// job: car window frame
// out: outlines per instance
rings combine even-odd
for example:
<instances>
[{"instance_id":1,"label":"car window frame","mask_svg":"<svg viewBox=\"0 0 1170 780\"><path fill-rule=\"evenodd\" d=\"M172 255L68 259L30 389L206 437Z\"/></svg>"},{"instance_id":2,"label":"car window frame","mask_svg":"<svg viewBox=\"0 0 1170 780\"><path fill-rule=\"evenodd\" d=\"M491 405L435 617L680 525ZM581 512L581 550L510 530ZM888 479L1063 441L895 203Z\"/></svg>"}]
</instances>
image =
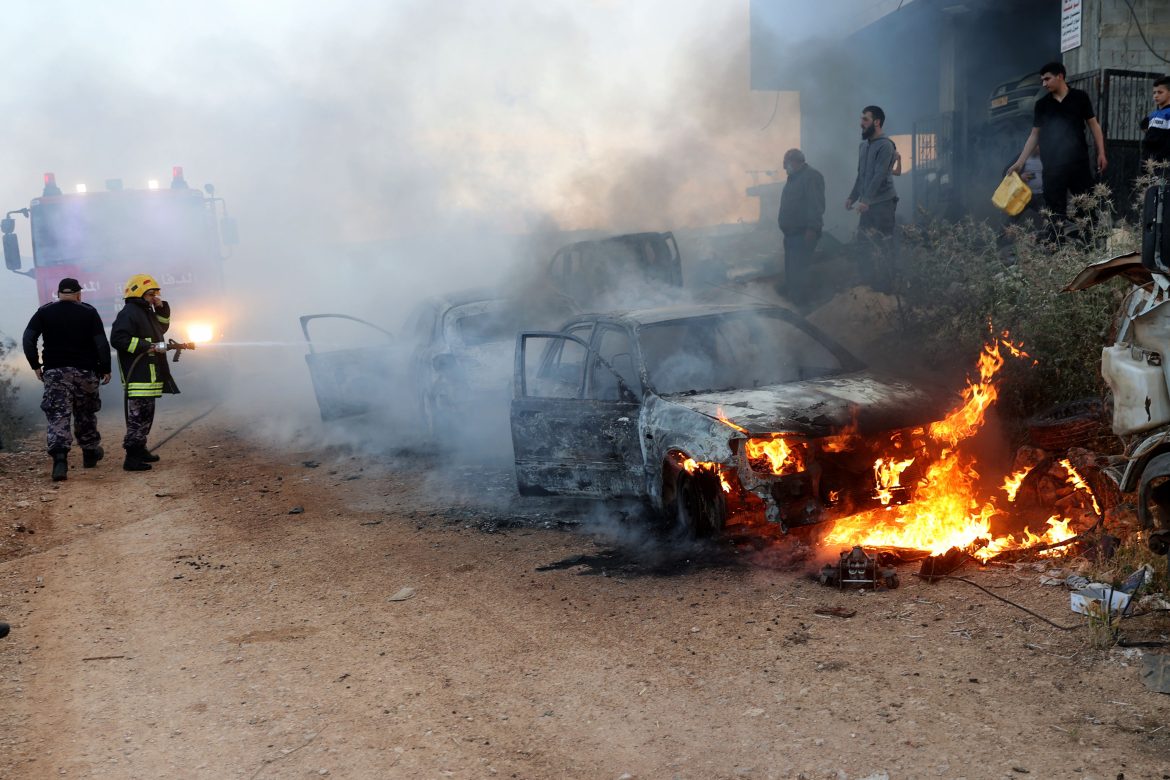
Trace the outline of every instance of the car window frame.
<instances>
[{"instance_id":1,"label":"car window frame","mask_svg":"<svg viewBox=\"0 0 1170 780\"><path fill-rule=\"evenodd\" d=\"M776 316L802 331L828 350L841 364L841 375L866 369L866 364L806 319L782 307L762 307L757 309L747 308L728 311L712 312L708 314L638 324L634 328L638 349L641 354L641 335L643 330L682 321L720 318L731 315L746 316L750 314ZM640 355L644 385L647 391L661 397L663 395L653 383L643 357ZM747 390L753 388L732 388L732 390Z\"/></svg>"}]
</instances>

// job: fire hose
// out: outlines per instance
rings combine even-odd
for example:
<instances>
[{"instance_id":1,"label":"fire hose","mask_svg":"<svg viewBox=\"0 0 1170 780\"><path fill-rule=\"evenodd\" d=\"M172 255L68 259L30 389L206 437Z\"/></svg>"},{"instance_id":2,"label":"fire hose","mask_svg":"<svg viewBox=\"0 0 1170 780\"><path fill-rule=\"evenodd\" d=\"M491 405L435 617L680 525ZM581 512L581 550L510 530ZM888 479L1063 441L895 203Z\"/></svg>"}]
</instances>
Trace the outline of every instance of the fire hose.
<instances>
[{"instance_id":1,"label":"fire hose","mask_svg":"<svg viewBox=\"0 0 1170 780\"><path fill-rule=\"evenodd\" d=\"M129 392L127 378L133 375L134 370L142 358L158 353L157 346L164 345L164 351L174 351L172 362L178 363L183 350L193 350L197 347L195 342L178 342L169 338L165 343L159 342L153 344L151 349L137 355L132 362L129 369L123 376L123 401L124 417L128 423L128 412Z\"/></svg>"}]
</instances>

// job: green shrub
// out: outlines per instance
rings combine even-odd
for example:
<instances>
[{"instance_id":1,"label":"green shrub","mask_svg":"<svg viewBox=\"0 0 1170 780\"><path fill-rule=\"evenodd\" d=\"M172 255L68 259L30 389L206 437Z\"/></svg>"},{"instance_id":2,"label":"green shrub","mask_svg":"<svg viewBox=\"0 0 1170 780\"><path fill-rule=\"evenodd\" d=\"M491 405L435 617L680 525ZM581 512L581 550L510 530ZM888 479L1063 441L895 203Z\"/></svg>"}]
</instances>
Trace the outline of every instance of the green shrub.
<instances>
[{"instance_id":1,"label":"green shrub","mask_svg":"<svg viewBox=\"0 0 1170 780\"><path fill-rule=\"evenodd\" d=\"M1100 397L1105 389L1099 370L1101 348L1107 340L1113 316L1127 283L1114 282L1076 293L1060 292L1087 264L1137 248L1136 234L1124 225L1115 226L1098 216L1110 210L1109 191L1100 184L1092 193L1071 199L1070 222L1078 236L1057 242L1038 237L1045 231L1017 225L1003 229L969 219L955 223L937 221L910 228L901 242L899 286L904 332L911 342L920 345L929 364L943 368L968 367L989 334L989 324L997 331L1009 330L1012 340L1021 341L1033 360L1009 360L1003 369L999 410L1008 417L1024 418L1055 404L1085 397Z\"/></svg>"}]
</instances>

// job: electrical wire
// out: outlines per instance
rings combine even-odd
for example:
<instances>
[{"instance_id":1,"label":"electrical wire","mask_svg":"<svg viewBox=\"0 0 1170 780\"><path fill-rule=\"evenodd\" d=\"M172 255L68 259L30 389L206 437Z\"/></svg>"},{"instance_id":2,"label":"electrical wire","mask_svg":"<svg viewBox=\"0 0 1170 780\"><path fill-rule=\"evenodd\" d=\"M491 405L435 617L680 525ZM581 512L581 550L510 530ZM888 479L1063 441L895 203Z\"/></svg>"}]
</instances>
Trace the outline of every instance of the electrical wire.
<instances>
[{"instance_id":1,"label":"electrical wire","mask_svg":"<svg viewBox=\"0 0 1170 780\"><path fill-rule=\"evenodd\" d=\"M1140 21L1137 16L1132 0L1124 0L1130 12L1140 37L1144 44L1155 57L1163 62L1170 64L1170 60L1157 53L1146 37Z\"/></svg>"},{"instance_id":2,"label":"electrical wire","mask_svg":"<svg viewBox=\"0 0 1170 780\"><path fill-rule=\"evenodd\" d=\"M1084 624L1069 626L1060 625L1028 608L992 592L983 586L969 579L952 575L930 575L930 579L946 579L964 582L977 588L998 600L1023 611L1044 622L1062 631L1072 631L1082 628ZM927 579L925 575L914 574L918 576Z\"/></svg>"},{"instance_id":3,"label":"electrical wire","mask_svg":"<svg viewBox=\"0 0 1170 780\"><path fill-rule=\"evenodd\" d=\"M761 132L769 127L776 115L778 107L779 96L780 92L776 90L774 105L770 116L765 125L760 128Z\"/></svg>"}]
</instances>

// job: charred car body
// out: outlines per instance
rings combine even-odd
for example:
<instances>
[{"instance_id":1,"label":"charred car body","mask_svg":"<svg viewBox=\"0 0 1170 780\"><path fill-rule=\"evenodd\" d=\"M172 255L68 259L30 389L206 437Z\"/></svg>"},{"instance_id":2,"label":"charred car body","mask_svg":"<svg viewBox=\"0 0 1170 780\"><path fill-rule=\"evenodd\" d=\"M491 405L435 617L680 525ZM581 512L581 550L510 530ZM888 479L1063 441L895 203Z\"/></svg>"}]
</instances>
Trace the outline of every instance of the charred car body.
<instances>
[{"instance_id":1,"label":"charred car body","mask_svg":"<svg viewBox=\"0 0 1170 780\"><path fill-rule=\"evenodd\" d=\"M681 256L673 233L643 232L577 242L564 246L555 253L548 266L546 279L556 292L583 307L595 308L599 305L614 304L643 299L647 292L680 288L683 284Z\"/></svg>"},{"instance_id":2,"label":"charred car body","mask_svg":"<svg viewBox=\"0 0 1170 780\"><path fill-rule=\"evenodd\" d=\"M517 486L526 495L560 494L602 498L640 498L690 532L702 535L721 531L730 509L741 503L761 509L768 520L790 530L888 503L910 500L928 459L923 424L937 418L937 399L910 384L865 370L859 361L798 315L776 306L692 305L622 313L586 315L572 319L556 332L525 332L517 339L511 421ZM876 465L893 454L903 466L893 479L881 479Z\"/></svg>"},{"instance_id":3,"label":"charred car body","mask_svg":"<svg viewBox=\"0 0 1170 780\"><path fill-rule=\"evenodd\" d=\"M483 404L487 408L506 410L509 391L507 367L521 320L521 305L513 299L494 297L481 291L471 291L425 300L408 316L402 338L366 320L342 314L315 314L299 318L310 351L306 358L323 421L376 412L396 422L415 424L427 438L440 439L456 416L456 410L466 416L469 406ZM373 344L322 352L310 337L310 322L330 319L356 323L374 332ZM412 387L411 401L392 409L382 388ZM507 416L500 411L497 420L479 418L486 433L506 436Z\"/></svg>"}]
</instances>

